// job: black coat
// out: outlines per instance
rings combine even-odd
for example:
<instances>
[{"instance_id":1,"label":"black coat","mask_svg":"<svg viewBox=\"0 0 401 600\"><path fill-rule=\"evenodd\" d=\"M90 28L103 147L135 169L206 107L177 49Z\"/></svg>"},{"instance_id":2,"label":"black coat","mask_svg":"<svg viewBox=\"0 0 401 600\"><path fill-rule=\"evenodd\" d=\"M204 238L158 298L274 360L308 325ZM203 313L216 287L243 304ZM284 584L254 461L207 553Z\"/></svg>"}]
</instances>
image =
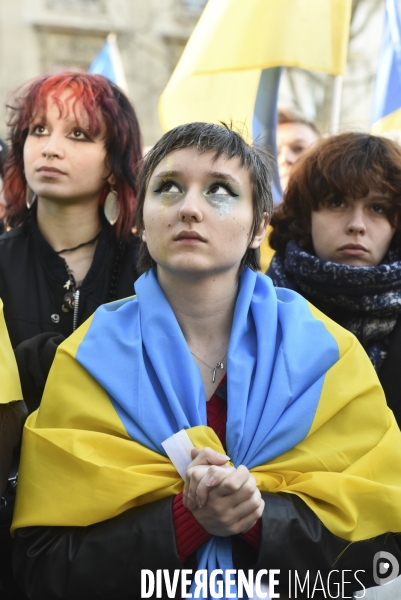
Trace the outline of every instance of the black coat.
<instances>
[{"instance_id":1,"label":"black coat","mask_svg":"<svg viewBox=\"0 0 401 600\"><path fill-rule=\"evenodd\" d=\"M399 317L395 327L391 335L387 356L378 374L381 383L386 396L387 403L393 412L398 424L401 428L401 344L401 318Z\"/></svg>"},{"instance_id":2,"label":"black coat","mask_svg":"<svg viewBox=\"0 0 401 600\"><path fill-rule=\"evenodd\" d=\"M85 527L30 527L16 530L13 557L15 575L30 600L139 600L141 596L141 569L148 569L156 573L156 569L187 569L196 570L196 554L191 555L183 566L177 553L171 497L131 509L111 519ZM333 586L343 570L345 579L344 596L350 598L353 592L361 588L353 574L360 569L364 571L357 575L365 588L373 586L373 556L380 551L391 552L401 563L400 536L385 534L373 539L352 543L333 535L320 521L303 500L294 494L264 493L265 506L262 522L261 546L258 552L239 536L231 536L234 564L234 568L246 570L279 569L280 592L282 600L287 598L289 576L292 586L290 598L327 598L329 593L309 595L294 592L295 570L301 582L305 581L309 570L310 594L319 572L327 588L328 572L335 570L340 572L331 577ZM215 392L226 399L226 385ZM337 588L331 587L332 597L337 597ZM164 586L163 599L167 597Z\"/></svg>"},{"instance_id":3,"label":"black coat","mask_svg":"<svg viewBox=\"0 0 401 600\"><path fill-rule=\"evenodd\" d=\"M46 379L58 345L73 332L73 311L64 312L62 308L67 291L64 287L68 279L64 261L52 248L38 231L34 215L30 221L0 236L0 297L3 301L5 319L18 364L24 398L30 413L38 407ZM80 288L77 326L83 323L100 305L109 301L126 297L134 294L134 283L138 276L136 266L139 240L133 236L127 244L121 246L116 242L108 223L104 221L102 233L99 238L92 264Z\"/></svg>"},{"instance_id":4,"label":"black coat","mask_svg":"<svg viewBox=\"0 0 401 600\"><path fill-rule=\"evenodd\" d=\"M28 222L0 236L0 297L3 301L5 319L17 361L23 393L29 413L38 408L46 380L58 346L73 330L73 312L63 312L64 297L67 292L64 286L68 278L64 262L38 231L34 213ZM109 301L126 297L134 294L134 283L138 276L136 268L139 240L133 236L125 245L116 242L109 224L104 221L92 264L80 288L80 296L77 317L77 326L83 323L100 305ZM0 513L0 597L9 600L21 600L26 597L17 588L11 576L11 540L9 532L14 504L14 491L10 485L5 494L8 505ZM18 467L18 454L14 458L13 475Z\"/></svg>"}]
</instances>

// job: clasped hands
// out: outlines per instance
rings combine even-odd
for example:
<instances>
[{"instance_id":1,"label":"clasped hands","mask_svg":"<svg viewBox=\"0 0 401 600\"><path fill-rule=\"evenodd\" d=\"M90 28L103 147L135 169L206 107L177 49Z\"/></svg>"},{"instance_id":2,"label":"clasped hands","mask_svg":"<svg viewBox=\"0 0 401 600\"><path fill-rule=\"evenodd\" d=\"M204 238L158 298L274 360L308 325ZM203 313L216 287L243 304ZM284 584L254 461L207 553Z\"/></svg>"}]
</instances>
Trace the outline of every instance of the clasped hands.
<instances>
[{"instance_id":1,"label":"clasped hands","mask_svg":"<svg viewBox=\"0 0 401 600\"><path fill-rule=\"evenodd\" d=\"M265 504L256 485L256 480L246 467L242 465L236 468L228 465L230 458L207 447L202 450L195 448L191 451L192 462L187 466L185 487L183 493L183 505L191 512L202 527L212 535L223 536L230 536L249 531L262 515Z\"/></svg>"}]
</instances>

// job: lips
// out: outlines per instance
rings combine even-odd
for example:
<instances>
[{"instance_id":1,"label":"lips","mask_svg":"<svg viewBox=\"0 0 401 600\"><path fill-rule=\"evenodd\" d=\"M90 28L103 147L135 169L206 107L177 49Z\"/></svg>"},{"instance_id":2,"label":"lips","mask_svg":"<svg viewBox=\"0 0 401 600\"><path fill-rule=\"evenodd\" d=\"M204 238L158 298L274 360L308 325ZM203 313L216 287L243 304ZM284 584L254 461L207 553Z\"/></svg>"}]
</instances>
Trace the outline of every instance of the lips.
<instances>
[{"instance_id":1,"label":"lips","mask_svg":"<svg viewBox=\"0 0 401 600\"><path fill-rule=\"evenodd\" d=\"M191 240L195 241L206 242L205 238L203 238L200 234L195 231L189 230L185 230L187 231L182 231L177 234L174 239L175 241L182 240Z\"/></svg>"},{"instance_id":2,"label":"lips","mask_svg":"<svg viewBox=\"0 0 401 600\"><path fill-rule=\"evenodd\" d=\"M47 166L43 166L38 169L38 172L40 172L46 175L47 174L61 175L65 175L65 172L61 171L61 170L54 167Z\"/></svg>"},{"instance_id":3,"label":"lips","mask_svg":"<svg viewBox=\"0 0 401 600\"><path fill-rule=\"evenodd\" d=\"M349 243L340 247L338 250L343 256L354 257L362 257L369 253L369 250L361 244Z\"/></svg>"},{"instance_id":4,"label":"lips","mask_svg":"<svg viewBox=\"0 0 401 600\"><path fill-rule=\"evenodd\" d=\"M342 251L351 250L367 252L368 251L367 248L360 244L349 243L340 247L339 250Z\"/></svg>"}]
</instances>

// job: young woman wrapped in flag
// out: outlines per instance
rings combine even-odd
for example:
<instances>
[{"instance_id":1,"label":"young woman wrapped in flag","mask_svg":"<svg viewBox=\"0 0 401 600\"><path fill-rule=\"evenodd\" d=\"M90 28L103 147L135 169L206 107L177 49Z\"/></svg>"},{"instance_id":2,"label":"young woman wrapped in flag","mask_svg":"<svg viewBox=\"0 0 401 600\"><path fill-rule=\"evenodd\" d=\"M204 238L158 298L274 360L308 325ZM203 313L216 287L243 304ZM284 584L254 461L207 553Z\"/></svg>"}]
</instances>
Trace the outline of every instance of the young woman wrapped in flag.
<instances>
[{"instance_id":1,"label":"young woman wrapped in flag","mask_svg":"<svg viewBox=\"0 0 401 600\"><path fill-rule=\"evenodd\" d=\"M401 435L368 357L353 335L340 327L291 290L275 289L267 276L258 273L258 251L271 215L271 159L262 151L246 144L239 134L222 125L193 123L168 131L146 156L140 178L137 225L142 241L140 267L144 273L136 283L136 296L100 307L95 314L59 347L39 410L28 418L24 436L16 511L13 524L15 573L29 599L133 599L141 597L141 570L213 569L280 569L279 588L283 599L294 569L302 577L326 577L330 571L347 572L344 595L373 584L373 556L382 549L401 559L396 535L401 529ZM194 447L183 477L178 474L167 440L183 429Z\"/></svg>"}]
</instances>

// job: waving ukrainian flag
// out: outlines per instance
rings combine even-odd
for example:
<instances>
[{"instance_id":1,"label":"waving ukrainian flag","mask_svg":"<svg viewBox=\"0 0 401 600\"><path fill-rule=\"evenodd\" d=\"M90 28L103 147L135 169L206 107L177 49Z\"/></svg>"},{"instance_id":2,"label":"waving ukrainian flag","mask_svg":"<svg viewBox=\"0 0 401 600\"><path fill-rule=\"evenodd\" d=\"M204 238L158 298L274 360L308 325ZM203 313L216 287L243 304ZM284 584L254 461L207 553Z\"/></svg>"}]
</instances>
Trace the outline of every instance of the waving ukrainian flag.
<instances>
[{"instance_id":1,"label":"waving ukrainian flag","mask_svg":"<svg viewBox=\"0 0 401 600\"><path fill-rule=\"evenodd\" d=\"M22 393L17 365L16 363L14 354L8 334L4 318L2 301L0 299L0 386L0 404L7 404L14 401L22 400Z\"/></svg>"},{"instance_id":2,"label":"waving ukrainian flag","mask_svg":"<svg viewBox=\"0 0 401 600\"><path fill-rule=\"evenodd\" d=\"M122 90L128 95L128 88L120 52L117 43L117 37L115 33L110 33L107 38L102 48L91 64L89 69L89 73L102 75L118 86Z\"/></svg>"},{"instance_id":3,"label":"waving ukrainian flag","mask_svg":"<svg viewBox=\"0 0 401 600\"><path fill-rule=\"evenodd\" d=\"M270 278L247 269L242 273L227 356L228 400L226 448L234 465L245 464L254 474L261 491L298 494L332 533L349 541L361 540L388 532L401 532L401 435L369 359L353 335L335 324L293 291L273 287ZM216 434L207 426L205 394L201 376L172 310L152 271L135 282L137 297L105 305L59 347L39 411L29 417L25 428L16 507L13 529L36 525L85 526L114 517L130 508L178 494L184 483L163 450L162 441L184 428L195 446L201 448L207 445L224 452ZM221 552L228 538L213 538L202 548L198 568L233 568L226 550Z\"/></svg>"},{"instance_id":4,"label":"waving ukrainian flag","mask_svg":"<svg viewBox=\"0 0 401 600\"><path fill-rule=\"evenodd\" d=\"M351 0L209 0L204 11L160 100L159 114L164 130L169 130L178 125L192 121L244 123L251 133L259 84L264 97L272 87L279 85L277 75L262 74L264 70L282 66L293 66L339 75L345 71L351 12ZM257 137L267 117L257 110L259 123L253 137ZM273 112L276 107L276 90L271 95ZM261 101L259 109L266 108L266 103Z\"/></svg>"},{"instance_id":5,"label":"waving ukrainian flag","mask_svg":"<svg viewBox=\"0 0 401 600\"><path fill-rule=\"evenodd\" d=\"M385 0L385 15L382 42L378 64L374 91L371 120L372 124L371 131L377 134L384 131L401 129L401 23L397 0Z\"/></svg>"}]
</instances>

